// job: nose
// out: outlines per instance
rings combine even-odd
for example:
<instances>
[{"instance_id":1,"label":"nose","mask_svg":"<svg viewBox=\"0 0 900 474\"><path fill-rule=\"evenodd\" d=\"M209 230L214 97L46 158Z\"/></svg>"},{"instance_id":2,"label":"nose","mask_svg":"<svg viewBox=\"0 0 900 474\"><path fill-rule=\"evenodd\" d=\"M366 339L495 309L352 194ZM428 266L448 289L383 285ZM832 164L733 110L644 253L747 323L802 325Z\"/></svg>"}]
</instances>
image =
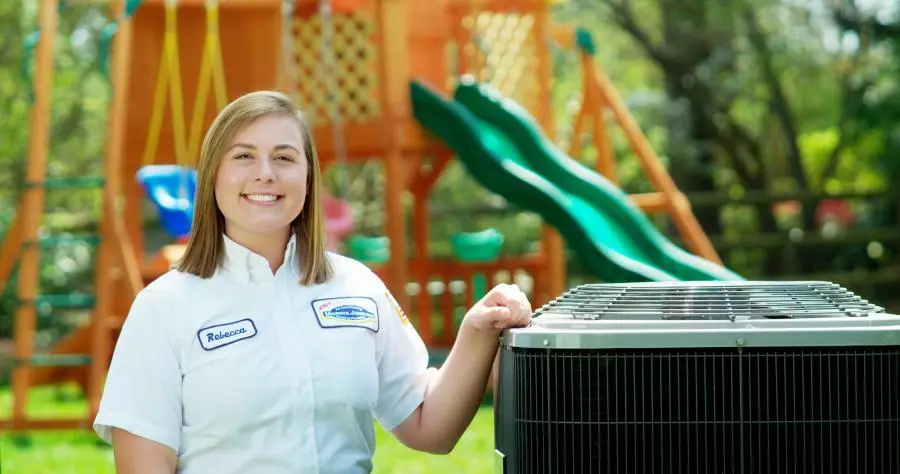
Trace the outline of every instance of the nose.
<instances>
[{"instance_id":1,"label":"nose","mask_svg":"<svg viewBox=\"0 0 900 474\"><path fill-rule=\"evenodd\" d=\"M257 160L256 175L256 181L269 182L274 181L275 175L271 160L270 160L268 155L264 155L261 159Z\"/></svg>"}]
</instances>

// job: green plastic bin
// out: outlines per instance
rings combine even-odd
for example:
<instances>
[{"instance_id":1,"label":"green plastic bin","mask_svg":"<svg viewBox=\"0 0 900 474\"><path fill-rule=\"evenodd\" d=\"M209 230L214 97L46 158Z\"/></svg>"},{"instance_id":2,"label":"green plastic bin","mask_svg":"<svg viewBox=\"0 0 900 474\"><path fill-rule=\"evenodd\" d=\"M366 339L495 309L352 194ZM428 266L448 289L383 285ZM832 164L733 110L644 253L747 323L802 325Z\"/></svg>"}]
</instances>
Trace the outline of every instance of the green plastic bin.
<instances>
[{"instance_id":1,"label":"green plastic bin","mask_svg":"<svg viewBox=\"0 0 900 474\"><path fill-rule=\"evenodd\" d=\"M505 236L494 228L490 228L477 232L464 232L453 234L450 239L451 246L455 256L459 261L474 263L482 263L494 261L497 257L505 241ZM476 272L471 283L473 288L473 296L476 302L487 293L487 277L483 274Z\"/></svg>"},{"instance_id":2,"label":"green plastic bin","mask_svg":"<svg viewBox=\"0 0 900 474\"><path fill-rule=\"evenodd\" d=\"M347 239L347 246L350 256L355 259L365 263L374 263L379 264L388 262L390 258L390 241L388 237L381 236L377 237L370 237L358 235L354 235Z\"/></svg>"}]
</instances>

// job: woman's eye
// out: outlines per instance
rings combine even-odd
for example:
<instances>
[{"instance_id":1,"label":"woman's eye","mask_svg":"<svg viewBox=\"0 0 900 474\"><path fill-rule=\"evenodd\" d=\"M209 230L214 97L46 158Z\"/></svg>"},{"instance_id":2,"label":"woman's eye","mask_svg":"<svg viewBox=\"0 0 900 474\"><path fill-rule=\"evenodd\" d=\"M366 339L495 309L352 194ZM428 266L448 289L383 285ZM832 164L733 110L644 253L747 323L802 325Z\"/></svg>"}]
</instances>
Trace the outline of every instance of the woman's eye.
<instances>
[{"instance_id":1,"label":"woman's eye","mask_svg":"<svg viewBox=\"0 0 900 474\"><path fill-rule=\"evenodd\" d=\"M235 159L247 159L252 157L247 153L243 153L236 156L235 155Z\"/></svg>"},{"instance_id":2,"label":"woman's eye","mask_svg":"<svg viewBox=\"0 0 900 474\"><path fill-rule=\"evenodd\" d=\"M282 160L293 161L294 159L292 156L288 155L280 155L276 158Z\"/></svg>"}]
</instances>

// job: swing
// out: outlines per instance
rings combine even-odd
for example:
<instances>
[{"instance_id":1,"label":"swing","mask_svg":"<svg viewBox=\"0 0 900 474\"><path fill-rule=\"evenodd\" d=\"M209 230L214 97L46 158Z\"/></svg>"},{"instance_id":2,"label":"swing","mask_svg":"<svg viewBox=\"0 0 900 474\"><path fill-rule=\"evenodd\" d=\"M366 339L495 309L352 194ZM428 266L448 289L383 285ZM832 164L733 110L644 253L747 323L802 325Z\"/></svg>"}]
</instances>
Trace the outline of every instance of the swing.
<instances>
[{"instance_id":1,"label":"swing","mask_svg":"<svg viewBox=\"0 0 900 474\"><path fill-rule=\"evenodd\" d=\"M178 50L177 23L177 0L165 0L165 28L163 54L160 63L154 98L153 111L143 158L143 165L136 174L136 180L140 183L159 214L163 228L171 237L184 242L190 234L194 210L194 196L196 185L196 170L191 166L190 159L198 155L203 119L211 81L219 110L227 104L225 78L218 32L219 0L209 0L205 1L206 21L206 34L189 136L185 138L185 129ZM170 102L177 165L154 165L164 113L165 99L171 87Z\"/></svg>"}]
</instances>

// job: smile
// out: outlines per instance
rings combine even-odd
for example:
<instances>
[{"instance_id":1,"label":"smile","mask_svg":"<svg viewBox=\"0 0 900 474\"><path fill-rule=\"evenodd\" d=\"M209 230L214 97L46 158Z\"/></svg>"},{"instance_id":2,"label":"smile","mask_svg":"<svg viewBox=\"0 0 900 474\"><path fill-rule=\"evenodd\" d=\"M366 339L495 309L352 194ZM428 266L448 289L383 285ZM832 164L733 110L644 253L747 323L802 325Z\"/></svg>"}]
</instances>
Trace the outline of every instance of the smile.
<instances>
[{"instance_id":1,"label":"smile","mask_svg":"<svg viewBox=\"0 0 900 474\"><path fill-rule=\"evenodd\" d=\"M264 194L255 193L251 194L242 194L241 196L246 199L252 202L259 203L269 203L277 201L283 198L283 195L269 194Z\"/></svg>"}]
</instances>

